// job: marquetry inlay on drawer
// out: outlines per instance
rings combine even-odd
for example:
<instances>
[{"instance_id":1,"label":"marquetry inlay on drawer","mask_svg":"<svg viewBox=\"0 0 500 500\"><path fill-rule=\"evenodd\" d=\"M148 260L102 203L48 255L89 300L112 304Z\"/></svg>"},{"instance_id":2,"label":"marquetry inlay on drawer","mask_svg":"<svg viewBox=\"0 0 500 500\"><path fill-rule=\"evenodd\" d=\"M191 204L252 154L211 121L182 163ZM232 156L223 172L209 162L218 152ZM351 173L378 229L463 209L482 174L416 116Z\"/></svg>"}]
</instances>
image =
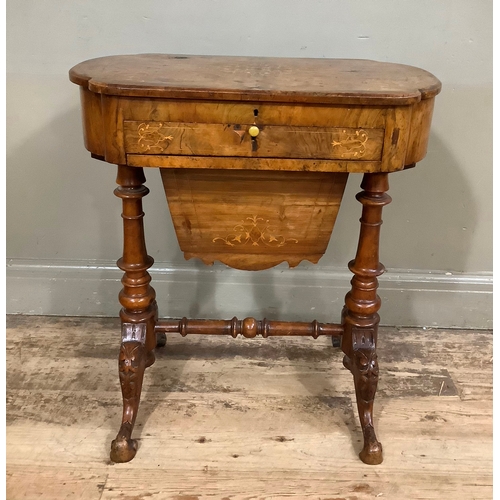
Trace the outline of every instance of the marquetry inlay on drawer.
<instances>
[{"instance_id":1,"label":"marquetry inlay on drawer","mask_svg":"<svg viewBox=\"0 0 500 500\"><path fill-rule=\"evenodd\" d=\"M258 125L258 135L253 139L248 131L253 124L186 123L150 121L124 121L125 149L127 153L164 155L225 156L239 156L282 158L305 158L372 161L381 159L384 134L383 128L322 127L310 127L271 125Z\"/></svg>"}]
</instances>

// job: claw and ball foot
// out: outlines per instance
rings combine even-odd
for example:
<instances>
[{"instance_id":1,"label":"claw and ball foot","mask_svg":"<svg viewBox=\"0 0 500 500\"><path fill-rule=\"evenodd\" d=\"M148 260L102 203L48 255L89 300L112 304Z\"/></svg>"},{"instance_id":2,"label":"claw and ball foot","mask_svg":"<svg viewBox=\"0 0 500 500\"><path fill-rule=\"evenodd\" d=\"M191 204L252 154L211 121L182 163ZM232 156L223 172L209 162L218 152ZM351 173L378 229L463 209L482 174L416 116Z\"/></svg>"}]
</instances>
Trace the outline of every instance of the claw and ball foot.
<instances>
[{"instance_id":1,"label":"claw and ball foot","mask_svg":"<svg viewBox=\"0 0 500 500\"><path fill-rule=\"evenodd\" d=\"M111 446L110 459L116 463L122 463L130 461L135 457L138 447L137 440L126 437L131 435L132 429L123 428L128 424L123 424L115 440L112 441Z\"/></svg>"},{"instance_id":2,"label":"claw and ball foot","mask_svg":"<svg viewBox=\"0 0 500 500\"><path fill-rule=\"evenodd\" d=\"M167 342L167 338L165 333L163 332L157 332L156 335L156 347L159 348L160 348L165 346Z\"/></svg>"},{"instance_id":3,"label":"claw and ball foot","mask_svg":"<svg viewBox=\"0 0 500 500\"><path fill-rule=\"evenodd\" d=\"M359 454L360 459L366 464L371 465L378 465L382 463L383 459L382 445L376 438L375 432L373 427L367 427L363 430L364 442L364 446L362 450Z\"/></svg>"},{"instance_id":4,"label":"claw and ball foot","mask_svg":"<svg viewBox=\"0 0 500 500\"><path fill-rule=\"evenodd\" d=\"M340 348L341 346L342 340L341 336L333 336L331 337L332 345L335 348Z\"/></svg>"}]
</instances>

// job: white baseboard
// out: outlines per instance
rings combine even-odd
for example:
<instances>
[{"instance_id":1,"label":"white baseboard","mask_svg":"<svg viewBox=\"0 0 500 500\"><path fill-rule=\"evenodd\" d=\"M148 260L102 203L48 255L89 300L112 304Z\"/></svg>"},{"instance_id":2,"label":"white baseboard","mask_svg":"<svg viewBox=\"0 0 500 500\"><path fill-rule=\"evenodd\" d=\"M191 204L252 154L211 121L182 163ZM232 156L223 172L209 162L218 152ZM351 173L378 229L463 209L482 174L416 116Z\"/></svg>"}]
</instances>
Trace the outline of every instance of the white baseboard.
<instances>
[{"instance_id":1,"label":"white baseboard","mask_svg":"<svg viewBox=\"0 0 500 500\"><path fill-rule=\"evenodd\" d=\"M275 320L338 322L346 293L350 287L351 272L343 269L307 266L289 270L285 264L264 272L247 272L234 270L223 266L203 267L190 262L183 267L173 267L158 263L151 270L161 317L222 318L253 316L258 319L266 318ZM492 309L493 279L491 273L473 274L453 274L435 271L390 270L380 278L379 294L382 300L381 324L399 326L492 329ZM117 300L122 273L113 263L42 261L9 259L7 263L7 313L16 314L80 316L117 316L120 307Z\"/></svg>"}]
</instances>

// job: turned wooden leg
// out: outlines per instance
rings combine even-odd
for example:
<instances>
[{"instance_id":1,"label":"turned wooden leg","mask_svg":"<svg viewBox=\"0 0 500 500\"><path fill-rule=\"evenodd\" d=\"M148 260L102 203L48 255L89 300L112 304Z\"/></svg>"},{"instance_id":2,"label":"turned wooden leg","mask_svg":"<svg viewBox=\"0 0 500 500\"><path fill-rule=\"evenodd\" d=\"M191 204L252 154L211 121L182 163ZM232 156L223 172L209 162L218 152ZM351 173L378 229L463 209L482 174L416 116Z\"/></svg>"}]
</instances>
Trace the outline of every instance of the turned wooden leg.
<instances>
[{"instance_id":1,"label":"turned wooden leg","mask_svg":"<svg viewBox=\"0 0 500 500\"><path fill-rule=\"evenodd\" d=\"M121 426L116 438L112 443L110 457L113 462L128 462L135 456L137 449L137 442L131 438L133 427L137 416L145 368L154 363L154 349L156 345L155 325L158 316L154 290L150 285L151 277L147 271L153 263L153 259L147 255L144 237L142 199L149 191L143 184L145 180L142 168L119 166L117 181L119 186L114 193L123 200L123 211L124 237L123 256L117 262L118 267L125 272L122 280L123 288L118 297L122 306L120 314L122 325L122 341L119 356L119 373L123 399L123 416Z\"/></svg>"},{"instance_id":2,"label":"turned wooden leg","mask_svg":"<svg viewBox=\"0 0 500 500\"><path fill-rule=\"evenodd\" d=\"M349 263L349 269L355 274L351 281L352 289L346 296L342 318L344 329L342 340L342 349L345 354L344 364L353 374L359 416L363 432L364 445L359 457L364 463L373 465L380 464L383 460L381 443L376 438L373 421L373 403L377 387L379 371L376 350L377 334L381 301L377 293L378 282L377 277L384 272L384 267L379 261L379 243L382 208L392 200L386 193L388 186L388 173L375 173L365 174L361 185L362 191L356 196L363 206L359 241L355 259Z\"/></svg>"}]
</instances>

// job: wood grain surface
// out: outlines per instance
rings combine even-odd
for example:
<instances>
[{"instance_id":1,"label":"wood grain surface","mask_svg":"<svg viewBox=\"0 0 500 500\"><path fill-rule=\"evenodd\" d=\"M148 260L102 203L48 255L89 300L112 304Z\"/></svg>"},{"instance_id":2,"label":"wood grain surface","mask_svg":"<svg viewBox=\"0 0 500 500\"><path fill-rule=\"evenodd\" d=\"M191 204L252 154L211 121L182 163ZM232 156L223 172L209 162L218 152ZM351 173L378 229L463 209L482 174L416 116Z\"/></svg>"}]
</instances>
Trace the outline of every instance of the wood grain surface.
<instances>
[{"instance_id":1,"label":"wood grain surface","mask_svg":"<svg viewBox=\"0 0 500 500\"><path fill-rule=\"evenodd\" d=\"M70 70L70 79L80 86L85 146L95 158L122 165L163 167L168 161L162 155L174 156L176 164L185 163L190 169L198 156L198 168L213 168L204 158L218 158L218 168L296 170L300 168L297 159L304 159L306 170L362 172L393 172L414 164L426 155L434 101L441 88L439 80L424 70L402 65L363 60L254 58L250 57L177 56L157 54L114 56L85 61ZM252 125L261 131L253 141L248 130ZM220 159L225 157L235 158L234 167ZM255 162L259 158L266 158L268 162Z\"/></svg>"},{"instance_id":2,"label":"wood grain surface","mask_svg":"<svg viewBox=\"0 0 500 500\"><path fill-rule=\"evenodd\" d=\"M337 172L360 173L373 173L381 170L381 161L344 161L301 159L254 158L242 157L205 157L170 155L151 155L127 154L127 165L136 167L159 168L192 169L197 169L250 170L301 172Z\"/></svg>"},{"instance_id":3,"label":"wood grain surface","mask_svg":"<svg viewBox=\"0 0 500 500\"><path fill-rule=\"evenodd\" d=\"M384 446L384 463L374 468L363 464L357 456L362 440L350 373L341 366L342 351L332 348L329 338L241 339L170 335L166 347L156 351L157 363L146 372L141 407L136 425L137 437L149 449L127 464L110 464L108 446L120 423L122 407L116 363L120 340L119 319L34 317L8 316L7 324L7 499L66 499L177 500L228 499L402 500L492 499L492 332L379 328L380 380L375 407L378 435Z\"/></svg>"},{"instance_id":4,"label":"wood grain surface","mask_svg":"<svg viewBox=\"0 0 500 500\"><path fill-rule=\"evenodd\" d=\"M381 160L384 129L300 127L294 126L259 126L258 138L252 139L248 131L252 124L190 123L146 121L124 121L125 149L127 153L187 155L192 156L234 156L325 159L364 160Z\"/></svg>"},{"instance_id":5,"label":"wood grain surface","mask_svg":"<svg viewBox=\"0 0 500 500\"><path fill-rule=\"evenodd\" d=\"M97 95L97 99L118 101L127 120L136 121L148 120L170 122L211 123L236 124L255 123L259 125L273 125L319 127L344 127L385 128L387 107L370 105L326 105L261 102L257 101L250 102L174 99L104 96ZM82 87L81 91L84 96L96 95Z\"/></svg>"},{"instance_id":6,"label":"wood grain surface","mask_svg":"<svg viewBox=\"0 0 500 500\"><path fill-rule=\"evenodd\" d=\"M179 246L187 258L198 257L208 264L218 260L238 269L252 270L267 269L285 260L292 268L305 259L316 263L326 250L335 222L348 176L344 173L246 171L228 170L161 169L161 174Z\"/></svg>"},{"instance_id":7,"label":"wood grain surface","mask_svg":"<svg viewBox=\"0 0 500 500\"><path fill-rule=\"evenodd\" d=\"M241 57L155 54L140 54L103 57L82 62L70 70L70 80L93 92L110 95L243 101L254 100L258 101L360 104L408 105L437 95L442 87L440 81L427 71L412 66L367 60L296 58Z\"/></svg>"}]
</instances>

